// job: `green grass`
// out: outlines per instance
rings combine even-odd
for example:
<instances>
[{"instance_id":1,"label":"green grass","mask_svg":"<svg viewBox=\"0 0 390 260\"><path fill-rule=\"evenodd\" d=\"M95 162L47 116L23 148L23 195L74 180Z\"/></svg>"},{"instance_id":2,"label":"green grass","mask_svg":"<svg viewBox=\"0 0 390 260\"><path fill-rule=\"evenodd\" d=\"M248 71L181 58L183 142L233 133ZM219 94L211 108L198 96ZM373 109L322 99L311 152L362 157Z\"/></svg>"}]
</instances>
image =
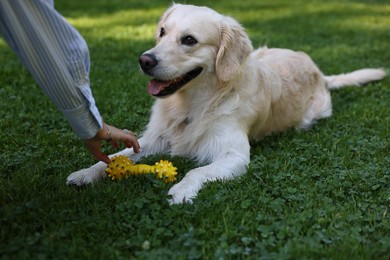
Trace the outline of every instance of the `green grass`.
<instances>
[{"instance_id":1,"label":"green grass","mask_svg":"<svg viewBox=\"0 0 390 260\"><path fill-rule=\"evenodd\" d=\"M313 259L388 259L390 252L389 102L390 98L390 78L363 88L348 88L333 92L334 116L320 122L307 132L290 131L252 144L251 161L247 174L230 182L216 182L206 185L192 205L168 206L167 192L172 184L164 184L150 177L136 177L118 183L106 181L81 189L65 186L67 174L94 163L63 117L41 92L39 88L8 47L0 39L0 259L130 259L216 258ZM236 16L246 28L255 46L283 47L307 52L326 74L341 73L364 67L383 67L390 70L390 4L384 0L290 1L286 0L266 1L261 0L223 1L186 1L198 5L207 5L223 13ZM96 1L92 4L88 1L56 1L56 7L82 34L89 44L92 62L91 81L94 95L102 115L107 122L140 133L147 122L153 100L146 92L147 78L139 72L137 61L139 54L153 46L153 31L160 15L172 1ZM179 170L180 179L196 165L192 160L171 158ZM154 156L143 161L152 163L161 156ZM107 146L106 152L114 152Z\"/></svg>"}]
</instances>

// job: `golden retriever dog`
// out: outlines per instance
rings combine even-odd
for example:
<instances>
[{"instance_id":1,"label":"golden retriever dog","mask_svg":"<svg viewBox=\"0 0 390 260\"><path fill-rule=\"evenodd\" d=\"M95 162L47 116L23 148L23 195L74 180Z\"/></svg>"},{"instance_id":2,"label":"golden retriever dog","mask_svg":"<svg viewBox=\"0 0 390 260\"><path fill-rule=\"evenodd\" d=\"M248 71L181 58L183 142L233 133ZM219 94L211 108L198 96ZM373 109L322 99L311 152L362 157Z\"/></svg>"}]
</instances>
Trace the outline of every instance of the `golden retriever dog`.
<instances>
[{"instance_id":1,"label":"golden retriever dog","mask_svg":"<svg viewBox=\"0 0 390 260\"><path fill-rule=\"evenodd\" d=\"M152 78L148 84L148 92L156 98L149 123L139 141L141 148L140 153L134 154L133 149L126 149L116 154L123 154L136 161L142 157L154 154L167 154L195 159L201 166L186 173L182 180L169 189L170 204L191 203L203 185L207 182L218 180L228 180L244 174L250 161L250 139L260 140L267 135L289 129L307 129L317 120L331 116L332 111L331 98L329 90L349 85L359 86L382 79L387 74L381 69L363 69L345 74L333 76L324 76L309 56L304 53L283 49L261 48L254 51L250 40L241 25L234 19L220 14L210 8L188 5L174 4L161 16L156 33L157 42L155 46L141 55L139 61L142 71ZM94 182L105 177L106 164L101 161L91 167L71 174L67 180L68 184L82 185Z\"/></svg>"}]
</instances>

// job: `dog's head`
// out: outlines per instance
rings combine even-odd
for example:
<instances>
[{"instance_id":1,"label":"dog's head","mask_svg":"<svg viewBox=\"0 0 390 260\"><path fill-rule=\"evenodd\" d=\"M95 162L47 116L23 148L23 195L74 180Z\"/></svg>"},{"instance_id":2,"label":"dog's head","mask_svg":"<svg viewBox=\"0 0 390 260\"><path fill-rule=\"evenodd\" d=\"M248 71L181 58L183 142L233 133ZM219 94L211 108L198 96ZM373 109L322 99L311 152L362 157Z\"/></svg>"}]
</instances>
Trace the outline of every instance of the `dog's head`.
<instances>
[{"instance_id":1,"label":"dog's head","mask_svg":"<svg viewBox=\"0 0 390 260\"><path fill-rule=\"evenodd\" d=\"M250 41L245 32L239 23L230 17L223 16L208 8L189 5L185 5L175 4L166 11L162 16L158 25L156 33L157 42L155 47L147 51L141 55L139 60L141 68L144 73L154 78L149 83L148 90L151 95L158 97L163 97L171 95L177 91L185 89L198 80L203 77L215 76L221 82L228 82L239 72L240 68L252 50L252 46Z\"/></svg>"}]
</instances>

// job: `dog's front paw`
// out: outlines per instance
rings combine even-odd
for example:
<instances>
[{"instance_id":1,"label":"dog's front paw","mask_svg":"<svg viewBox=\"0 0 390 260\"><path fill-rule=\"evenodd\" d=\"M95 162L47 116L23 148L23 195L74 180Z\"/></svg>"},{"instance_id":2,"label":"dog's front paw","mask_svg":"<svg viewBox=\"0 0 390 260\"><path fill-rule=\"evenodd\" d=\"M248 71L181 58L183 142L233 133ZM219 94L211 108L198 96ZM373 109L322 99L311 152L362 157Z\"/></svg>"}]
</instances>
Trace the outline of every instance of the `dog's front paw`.
<instances>
[{"instance_id":1,"label":"dog's front paw","mask_svg":"<svg viewBox=\"0 0 390 260\"><path fill-rule=\"evenodd\" d=\"M168 199L168 201L171 205L175 204L179 204L186 203L192 204L192 199L196 197L197 193L197 191L195 191L189 187L181 185L180 186L181 183L174 185L170 190L169 189L168 195L171 195L171 199Z\"/></svg>"},{"instance_id":2,"label":"dog's front paw","mask_svg":"<svg viewBox=\"0 0 390 260\"><path fill-rule=\"evenodd\" d=\"M104 170L103 171L95 169L96 168L90 167L92 168L84 169L80 170L69 175L67 179L67 185L74 185L81 186L93 183L105 177L106 176Z\"/></svg>"},{"instance_id":3,"label":"dog's front paw","mask_svg":"<svg viewBox=\"0 0 390 260\"><path fill-rule=\"evenodd\" d=\"M174 204L178 204L187 203L192 204L193 200L197 195L197 194L201 187L202 186L200 181L196 178L191 178L191 174L188 173L186 177L180 182L175 185L169 190L168 195L171 195L171 199L167 200L171 205Z\"/></svg>"}]
</instances>

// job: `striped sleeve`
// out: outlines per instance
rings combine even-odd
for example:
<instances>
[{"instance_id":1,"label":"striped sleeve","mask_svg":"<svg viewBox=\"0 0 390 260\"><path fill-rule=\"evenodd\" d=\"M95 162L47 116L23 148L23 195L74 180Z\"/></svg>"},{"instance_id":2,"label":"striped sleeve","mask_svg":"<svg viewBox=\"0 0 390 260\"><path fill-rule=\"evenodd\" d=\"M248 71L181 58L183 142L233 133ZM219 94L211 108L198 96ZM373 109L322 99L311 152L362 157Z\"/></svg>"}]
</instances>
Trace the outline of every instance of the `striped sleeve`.
<instances>
[{"instance_id":1,"label":"striped sleeve","mask_svg":"<svg viewBox=\"0 0 390 260\"><path fill-rule=\"evenodd\" d=\"M82 139L88 139L94 137L98 130L102 128L102 119L96 106L90 87L89 77L90 63L88 46L80 34L54 9L52 0L36 0L32 1L18 0L0 0L0 34L30 72L42 90L65 116L77 135Z\"/></svg>"}]
</instances>

